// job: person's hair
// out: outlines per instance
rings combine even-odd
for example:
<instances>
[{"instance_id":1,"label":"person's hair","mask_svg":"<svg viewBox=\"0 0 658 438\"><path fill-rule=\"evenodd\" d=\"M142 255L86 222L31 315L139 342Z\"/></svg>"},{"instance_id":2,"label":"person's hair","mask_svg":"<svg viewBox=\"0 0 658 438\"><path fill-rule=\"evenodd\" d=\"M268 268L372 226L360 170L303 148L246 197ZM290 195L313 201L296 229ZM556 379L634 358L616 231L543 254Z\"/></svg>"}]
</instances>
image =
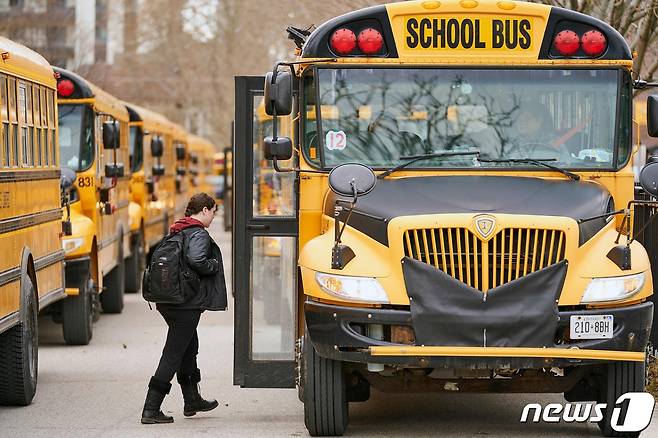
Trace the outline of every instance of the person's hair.
<instances>
[{"instance_id":1,"label":"person's hair","mask_svg":"<svg viewBox=\"0 0 658 438\"><path fill-rule=\"evenodd\" d=\"M205 193L198 193L193 195L188 202L185 212L185 216L191 216L198 213L202 211L205 206L209 211L215 206L215 202L212 197Z\"/></svg>"}]
</instances>

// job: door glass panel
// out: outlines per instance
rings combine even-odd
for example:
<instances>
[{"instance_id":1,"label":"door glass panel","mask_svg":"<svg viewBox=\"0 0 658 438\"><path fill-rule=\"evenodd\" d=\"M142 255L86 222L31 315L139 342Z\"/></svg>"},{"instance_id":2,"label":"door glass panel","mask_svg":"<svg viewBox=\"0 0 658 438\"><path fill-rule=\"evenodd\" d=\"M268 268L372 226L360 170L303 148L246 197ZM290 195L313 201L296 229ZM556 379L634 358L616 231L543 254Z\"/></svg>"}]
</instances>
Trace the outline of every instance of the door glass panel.
<instances>
[{"instance_id":1,"label":"door glass panel","mask_svg":"<svg viewBox=\"0 0 658 438\"><path fill-rule=\"evenodd\" d=\"M251 312L251 360L294 360L295 326L294 310L295 304L295 237L263 236L254 236L252 240L252 256L250 270Z\"/></svg>"},{"instance_id":2,"label":"door glass panel","mask_svg":"<svg viewBox=\"0 0 658 438\"><path fill-rule=\"evenodd\" d=\"M253 217L262 217L277 216L290 217L294 216L295 199L294 194L294 172L275 172L271 161L265 159L263 138L272 135L272 117L265 114L262 96L255 96L254 101L253 138ZM278 120L278 135L293 138L291 116L280 116ZM293 166L293 159L286 161L279 161L279 168L288 168Z\"/></svg>"}]
</instances>

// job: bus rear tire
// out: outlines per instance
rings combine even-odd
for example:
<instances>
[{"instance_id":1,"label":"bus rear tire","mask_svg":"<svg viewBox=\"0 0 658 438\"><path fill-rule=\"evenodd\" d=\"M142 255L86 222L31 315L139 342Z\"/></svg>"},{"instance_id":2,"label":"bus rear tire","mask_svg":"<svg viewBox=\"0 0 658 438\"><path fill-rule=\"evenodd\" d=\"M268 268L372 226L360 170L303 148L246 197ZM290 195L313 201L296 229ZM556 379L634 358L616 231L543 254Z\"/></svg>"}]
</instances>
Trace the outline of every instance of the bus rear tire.
<instances>
[{"instance_id":1,"label":"bus rear tire","mask_svg":"<svg viewBox=\"0 0 658 438\"><path fill-rule=\"evenodd\" d=\"M104 281L105 288L100 296L101 305L104 313L113 314L119 314L122 312L124 305L125 283L125 265L123 259L123 247L120 242L120 247L118 261L117 265L105 276ZM122 237L119 242L123 241Z\"/></svg>"},{"instance_id":2,"label":"bus rear tire","mask_svg":"<svg viewBox=\"0 0 658 438\"><path fill-rule=\"evenodd\" d=\"M349 415L345 377L340 361L324 358L318 355L306 334L303 341L303 351L302 355L303 367L302 375L304 406L304 418L307 429L311 436L343 436L349 420Z\"/></svg>"},{"instance_id":3,"label":"bus rear tire","mask_svg":"<svg viewBox=\"0 0 658 438\"><path fill-rule=\"evenodd\" d=\"M607 365L604 369L600 390L599 398L599 402L607 404L607 408L603 410L603 419L597 423L603 436L608 437L638 437L641 432L616 432L611 425L611 419L616 400L622 395L628 392L643 392L645 387L645 361L640 362L614 362Z\"/></svg>"},{"instance_id":4,"label":"bus rear tire","mask_svg":"<svg viewBox=\"0 0 658 438\"><path fill-rule=\"evenodd\" d=\"M62 305L62 314L63 334L66 344L71 345L88 345L92 338L93 334L93 301L92 297L93 289L93 283L91 279L88 275L80 284L78 296L70 296L63 300Z\"/></svg>"},{"instance_id":5,"label":"bus rear tire","mask_svg":"<svg viewBox=\"0 0 658 438\"><path fill-rule=\"evenodd\" d=\"M138 232L135 236L131 249L131 256L125 259L125 293L136 293L140 291L142 278L141 273L145 264L145 256L143 242L143 236L141 232Z\"/></svg>"},{"instance_id":6,"label":"bus rear tire","mask_svg":"<svg viewBox=\"0 0 658 438\"><path fill-rule=\"evenodd\" d=\"M10 405L25 406L31 403L35 395L37 386L38 364L38 305L36 299L35 287L27 274L22 280L23 286L26 290L24 295L25 301L24 314L20 323L0 335L0 391L0 405Z\"/></svg>"}]
</instances>

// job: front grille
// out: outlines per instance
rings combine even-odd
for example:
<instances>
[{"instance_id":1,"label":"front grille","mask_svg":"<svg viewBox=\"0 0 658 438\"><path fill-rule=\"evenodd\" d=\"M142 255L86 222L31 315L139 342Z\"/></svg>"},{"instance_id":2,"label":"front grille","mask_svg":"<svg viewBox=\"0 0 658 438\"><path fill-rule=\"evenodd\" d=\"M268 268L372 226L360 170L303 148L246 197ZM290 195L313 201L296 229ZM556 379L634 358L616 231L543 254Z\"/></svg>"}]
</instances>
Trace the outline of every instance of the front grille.
<instances>
[{"instance_id":1,"label":"front grille","mask_svg":"<svg viewBox=\"0 0 658 438\"><path fill-rule=\"evenodd\" d=\"M405 256L429 264L476 289L486 291L561 261L565 259L565 232L561 230L518 228L509 228L500 230L488 241L481 240L477 235L466 228L438 228L436 229L418 229L405 231L403 244Z\"/></svg>"}]
</instances>

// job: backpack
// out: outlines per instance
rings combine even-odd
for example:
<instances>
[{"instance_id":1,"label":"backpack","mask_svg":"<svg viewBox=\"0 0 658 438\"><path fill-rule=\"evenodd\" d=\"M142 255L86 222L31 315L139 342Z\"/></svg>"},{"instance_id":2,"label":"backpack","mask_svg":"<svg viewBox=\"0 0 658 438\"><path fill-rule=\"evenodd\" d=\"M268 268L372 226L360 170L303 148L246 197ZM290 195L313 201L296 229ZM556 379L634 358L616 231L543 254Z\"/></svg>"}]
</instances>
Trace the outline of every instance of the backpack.
<instances>
[{"instance_id":1,"label":"backpack","mask_svg":"<svg viewBox=\"0 0 658 438\"><path fill-rule=\"evenodd\" d=\"M191 292L189 285L189 269L185 261L185 243L186 238L183 232L168 234L153 250L149 264L143 275L142 293L145 300L153 303L182 304L190 297Z\"/></svg>"}]
</instances>

